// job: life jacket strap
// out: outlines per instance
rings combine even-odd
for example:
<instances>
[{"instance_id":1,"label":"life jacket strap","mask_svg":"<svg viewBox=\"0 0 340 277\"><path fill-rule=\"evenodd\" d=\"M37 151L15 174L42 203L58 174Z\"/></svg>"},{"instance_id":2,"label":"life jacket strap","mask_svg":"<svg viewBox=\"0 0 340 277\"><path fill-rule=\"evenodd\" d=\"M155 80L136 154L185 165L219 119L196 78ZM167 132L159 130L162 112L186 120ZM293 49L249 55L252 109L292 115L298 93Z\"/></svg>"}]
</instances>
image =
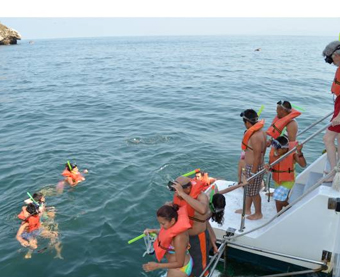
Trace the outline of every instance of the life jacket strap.
<instances>
[{"instance_id":1,"label":"life jacket strap","mask_svg":"<svg viewBox=\"0 0 340 277\"><path fill-rule=\"evenodd\" d=\"M207 221L205 220L198 219L194 217L188 216L190 220L196 221L197 222L204 223Z\"/></svg>"},{"instance_id":2,"label":"life jacket strap","mask_svg":"<svg viewBox=\"0 0 340 277\"><path fill-rule=\"evenodd\" d=\"M287 169L289 170L283 171L279 170L271 169L272 172L277 173L290 173L295 171L289 168Z\"/></svg>"},{"instance_id":3,"label":"life jacket strap","mask_svg":"<svg viewBox=\"0 0 340 277\"><path fill-rule=\"evenodd\" d=\"M278 129L276 125L275 124L274 122L272 125L272 126L280 135L282 131L283 130Z\"/></svg>"}]
</instances>

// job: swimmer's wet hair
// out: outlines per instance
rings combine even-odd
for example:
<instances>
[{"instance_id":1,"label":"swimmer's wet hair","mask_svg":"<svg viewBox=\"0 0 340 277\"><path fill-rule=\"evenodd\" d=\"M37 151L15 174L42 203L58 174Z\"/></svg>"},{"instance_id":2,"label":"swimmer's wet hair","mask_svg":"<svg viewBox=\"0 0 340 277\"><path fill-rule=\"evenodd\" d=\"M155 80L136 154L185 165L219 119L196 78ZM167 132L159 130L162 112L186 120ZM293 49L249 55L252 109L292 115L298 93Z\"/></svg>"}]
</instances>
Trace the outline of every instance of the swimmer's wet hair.
<instances>
[{"instance_id":1,"label":"swimmer's wet hair","mask_svg":"<svg viewBox=\"0 0 340 277\"><path fill-rule=\"evenodd\" d=\"M36 193L33 194L33 199L37 202L41 202L41 200L44 195L40 192Z\"/></svg>"},{"instance_id":2,"label":"swimmer's wet hair","mask_svg":"<svg viewBox=\"0 0 340 277\"><path fill-rule=\"evenodd\" d=\"M27 205L26 210L30 215L34 215L38 214L38 210L35 204L31 203Z\"/></svg>"}]
</instances>

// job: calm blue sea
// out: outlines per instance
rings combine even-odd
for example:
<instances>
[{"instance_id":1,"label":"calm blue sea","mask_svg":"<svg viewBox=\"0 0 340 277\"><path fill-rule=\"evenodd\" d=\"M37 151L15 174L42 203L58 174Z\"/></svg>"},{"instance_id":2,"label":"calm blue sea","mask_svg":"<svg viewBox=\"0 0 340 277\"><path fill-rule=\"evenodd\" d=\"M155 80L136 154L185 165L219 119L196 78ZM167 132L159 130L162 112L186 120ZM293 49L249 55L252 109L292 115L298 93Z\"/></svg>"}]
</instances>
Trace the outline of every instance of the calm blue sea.
<instances>
[{"instance_id":1,"label":"calm blue sea","mask_svg":"<svg viewBox=\"0 0 340 277\"><path fill-rule=\"evenodd\" d=\"M37 40L32 45L25 39L15 46L0 46L0 187L0 277L42 276L109 277L161 276L164 272L143 273L142 264L150 261L153 257L142 257L145 245L140 241L128 246L127 241L140 234L147 227L157 227L155 211L172 196L165 186L168 180L196 168L202 168L213 176L230 180L236 180L236 171L244 125L239 115L244 109L265 107L261 117L265 118L267 127L275 114L276 101L288 100L306 110L298 121L301 129L332 110L333 104L330 88L336 68L325 63L321 54L325 45L335 39L330 37L264 36L213 36L209 37L138 37ZM25 252L15 238L20 223L16 216L22 207L27 191L32 193L41 190L47 193L47 204L58 209L55 221L58 225L63 259L56 259L54 249L48 249L41 253L34 253L31 260L24 259ZM89 169L86 181L73 189L67 188L62 195L56 195L54 187L62 179L61 173L67 160L77 163L80 169ZM324 148L321 135L303 149L309 163L316 159ZM48 241L41 239L39 249L47 246ZM255 276L251 269L242 275Z\"/></svg>"}]
</instances>

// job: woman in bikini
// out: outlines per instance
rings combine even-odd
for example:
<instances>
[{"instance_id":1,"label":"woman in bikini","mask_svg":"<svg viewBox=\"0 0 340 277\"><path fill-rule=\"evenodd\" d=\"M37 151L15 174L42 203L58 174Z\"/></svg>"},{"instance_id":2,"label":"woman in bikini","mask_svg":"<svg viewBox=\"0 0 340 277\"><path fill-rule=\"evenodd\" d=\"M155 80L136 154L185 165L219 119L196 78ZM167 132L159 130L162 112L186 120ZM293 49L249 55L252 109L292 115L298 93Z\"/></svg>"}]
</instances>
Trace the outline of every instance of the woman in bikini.
<instances>
[{"instance_id":1,"label":"woman in bikini","mask_svg":"<svg viewBox=\"0 0 340 277\"><path fill-rule=\"evenodd\" d=\"M159 262L150 262L143 265L143 269L147 272L159 269L168 269L167 277L186 277L191 275L193 262L188 250L189 248L189 236L187 230L191 227L187 213L185 208L180 208L176 205L171 206L169 205L163 205L157 212L157 219L161 227L160 230L156 229L145 229L144 234L154 233L158 234L157 238L154 244L155 253L156 257ZM167 262L160 262L165 255Z\"/></svg>"}]
</instances>

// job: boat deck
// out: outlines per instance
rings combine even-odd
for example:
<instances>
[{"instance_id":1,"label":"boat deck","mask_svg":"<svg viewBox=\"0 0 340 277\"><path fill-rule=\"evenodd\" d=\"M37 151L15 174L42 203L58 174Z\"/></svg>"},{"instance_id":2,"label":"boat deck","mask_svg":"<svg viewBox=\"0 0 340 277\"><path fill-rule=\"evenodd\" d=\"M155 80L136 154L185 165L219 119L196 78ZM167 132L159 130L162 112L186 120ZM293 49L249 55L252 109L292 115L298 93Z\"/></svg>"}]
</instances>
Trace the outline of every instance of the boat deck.
<instances>
[{"instance_id":1,"label":"boat deck","mask_svg":"<svg viewBox=\"0 0 340 277\"><path fill-rule=\"evenodd\" d=\"M224 215L224 221L222 225L219 225L215 222L209 221L214 230L216 235L217 239L222 239L224 234L228 228L232 228L236 229L235 234L239 234L239 231L241 223L241 214L234 213L238 209L242 209L243 203L243 190L244 189L240 188L223 195L226 197L226 205ZM262 225L271 219L277 213L274 199L270 196L270 202L268 202L268 197L263 190L260 193L262 200L262 210L263 218L259 220L253 220L245 219L245 227L244 231L248 231L253 229ZM217 186L219 191L223 189L227 188L237 183L234 182L221 180L217 180L215 183ZM249 236L256 236L256 231L249 234ZM254 208L252 205L252 213L254 212Z\"/></svg>"}]
</instances>

